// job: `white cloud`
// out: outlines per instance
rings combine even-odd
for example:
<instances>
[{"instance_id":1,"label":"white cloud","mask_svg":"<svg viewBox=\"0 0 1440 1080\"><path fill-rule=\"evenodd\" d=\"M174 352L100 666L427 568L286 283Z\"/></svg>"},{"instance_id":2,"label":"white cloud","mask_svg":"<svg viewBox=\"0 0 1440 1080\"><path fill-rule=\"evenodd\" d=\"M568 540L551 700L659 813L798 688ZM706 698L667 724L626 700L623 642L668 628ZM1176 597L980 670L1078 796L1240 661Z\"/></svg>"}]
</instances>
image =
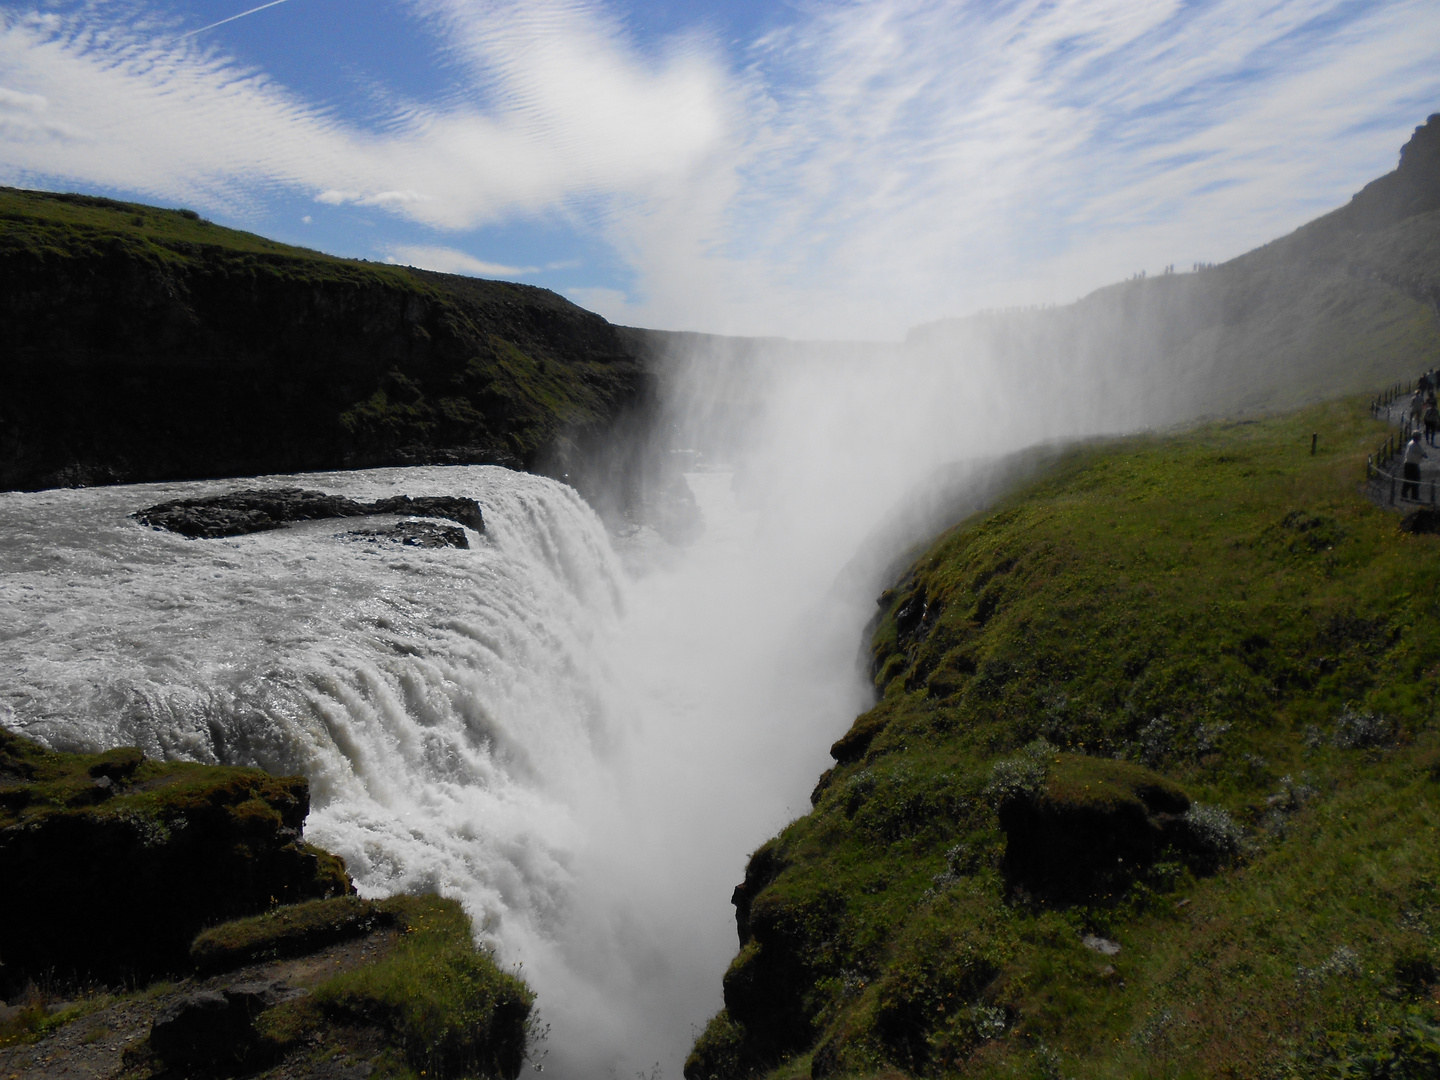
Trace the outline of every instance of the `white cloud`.
<instances>
[{"instance_id":1,"label":"white cloud","mask_svg":"<svg viewBox=\"0 0 1440 1080\"><path fill-rule=\"evenodd\" d=\"M538 274L541 268L533 266L523 267L492 263L478 259L462 251L442 246L414 245L395 245L388 249L385 261L394 264L407 265L435 271L483 277L509 278Z\"/></svg>"},{"instance_id":2,"label":"white cloud","mask_svg":"<svg viewBox=\"0 0 1440 1080\"><path fill-rule=\"evenodd\" d=\"M581 6L538 0L526 4L423 4L427 18L448 20L452 36L477 73L475 84L457 100L377 119L371 129L346 124L257 71L249 70L187 38L141 33L119 24L96 25L93 7L69 18L0 11L0 80L22 105L43 97L56 121L46 136L5 142L0 177L55 177L232 206L270 184L297 188L326 203L380 207L430 225L461 230L518 214L553 213L575 200L620 194L647 195L716 139L723 125L722 75L701 51L686 46L655 62L634 55L608 26ZM5 105L7 121L19 106Z\"/></svg>"},{"instance_id":3,"label":"white cloud","mask_svg":"<svg viewBox=\"0 0 1440 1080\"><path fill-rule=\"evenodd\" d=\"M278 186L336 207L370 207L426 227L457 232L529 217L607 240L634 275L629 296L608 287L581 291L607 314L633 323L755 333L896 335L915 322L989 305L1066 299L1139 269L1225 258L1302 223L1390 167L1409 128L1440 104L1440 12L1431 0L1271 0L1011 0L859 0L798 8L790 23L727 60L700 38L682 38L643 53L599 0L410 0L411 11L437 31L455 87L441 102L409 104L368 124L345 122L266 76L135 17L95 22L115 5L86 5L69 16L0 12L0 181L58 177L228 210L257 203ZM429 265L482 274L506 272L455 249L414 245Z\"/></svg>"},{"instance_id":4,"label":"white cloud","mask_svg":"<svg viewBox=\"0 0 1440 1080\"><path fill-rule=\"evenodd\" d=\"M1029 1L1001 6L892 0L879 3L834 5L759 44L753 57L771 109L751 136L731 190L694 194L619 223L619 240L641 272L642 296L623 313L632 322L825 335L896 334L917 321L988 305L1068 298L1142 267L1228 257L1298 225L1390 167L1409 128L1440 102L1440 9L1411 0L1358 8L1327 0L1282 0L1262 8L1237 0L1190 3Z\"/></svg>"}]
</instances>

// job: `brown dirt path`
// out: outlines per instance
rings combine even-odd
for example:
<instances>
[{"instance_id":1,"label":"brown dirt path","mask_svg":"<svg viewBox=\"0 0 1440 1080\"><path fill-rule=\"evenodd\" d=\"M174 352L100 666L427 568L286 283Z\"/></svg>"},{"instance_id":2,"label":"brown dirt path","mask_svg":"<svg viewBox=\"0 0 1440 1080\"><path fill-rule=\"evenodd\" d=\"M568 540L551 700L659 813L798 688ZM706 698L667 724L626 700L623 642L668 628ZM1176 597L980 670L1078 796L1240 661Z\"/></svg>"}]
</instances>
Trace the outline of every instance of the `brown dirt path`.
<instances>
[{"instance_id":1,"label":"brown dirt path","mask_svg":"<svg viewBox=\"0 0 1440 1080\"><path fill-rule=\"evenodd\" d=\"M309 989L332 977L383 957L394 946L396 931L386 929L300 957L255 964L206 978L191 978L172 983L157 983L144 990L124 995L102 994L70 1001L34 995L27 1004L43 1006L53 1014L75 1013L74 1017L36 1041L0 1046L0 1080L53 1080L71 1077L82 1080L140 1080L181 1075L165 1071L149 1054L145 1044L155 1016L178 998L201 990L219 990L238 983L276 980L296 989ZM375 1061L387 1049L378 1030L330 1028L309 1045L279 1062L242 1074L267 1080L364 1080L375 1072ZM0 1022L8 1019L24 1006L16 1001L0 1013Z\"/></svg>"}]
</instances>

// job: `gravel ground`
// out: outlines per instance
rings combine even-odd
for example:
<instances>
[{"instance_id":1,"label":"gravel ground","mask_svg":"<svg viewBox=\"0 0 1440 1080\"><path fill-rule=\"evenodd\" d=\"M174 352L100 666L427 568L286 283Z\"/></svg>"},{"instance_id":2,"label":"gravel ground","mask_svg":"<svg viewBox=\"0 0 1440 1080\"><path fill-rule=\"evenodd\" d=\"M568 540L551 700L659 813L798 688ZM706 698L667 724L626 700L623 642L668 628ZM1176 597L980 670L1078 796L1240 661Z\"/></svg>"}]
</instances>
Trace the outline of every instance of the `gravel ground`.
<instances>
[{"instance_id":1,"label":"gravel ground","mask_svg":"<svg viewBox=\"0 0 1440 1080\"><path fill-rule=\"evenodd\" d=\"M307 956L249 966L209 978L154 984L148 989L121 996L100 994L71 1001L39 999L53 1015L73 1012L75 1016L37 1041L0 1047L0 1080L50 1080L57 1077L98 1078L102 1080L143 1080L153 1077L200 1074L167 1072L148 1052L148 1035L155 1016L177 998L202 990L219 990L238 983L278 981L297 989L308 989L329 978L383 956L394 945L395 931L382 930L362 938L332 946ZM363 1080L375 1072L373 1061L387 1049L379 1032L371 1029L331 1028L312 1044L276 1063L242 1074L265 1080ZM0 1014L0 1022L18 1013L21 1002L11 1002Z\"/></svg>"}]
</instances>

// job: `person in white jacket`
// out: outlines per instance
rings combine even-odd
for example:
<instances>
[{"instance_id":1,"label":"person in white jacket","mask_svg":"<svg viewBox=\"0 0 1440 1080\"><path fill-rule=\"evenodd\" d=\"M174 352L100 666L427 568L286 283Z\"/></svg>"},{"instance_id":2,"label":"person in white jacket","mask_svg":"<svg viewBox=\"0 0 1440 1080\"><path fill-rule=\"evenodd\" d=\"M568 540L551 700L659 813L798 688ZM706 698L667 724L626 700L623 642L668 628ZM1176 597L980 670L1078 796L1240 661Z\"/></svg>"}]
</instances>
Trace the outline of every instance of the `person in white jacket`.
<instances>
[{"instance_id":1,"label":"person in white jacket","mask_svg":"<svg viewBox=\"0 0 1440 1080\"><path fill-rule=\"evenodd\" d=\"M1403 459L1403 480L1401 492L1401 499L1412 498L1418 501L1420 497L1420 461L1428 456L1423 450L1423 438L1421 430L1415 430L1405 449Z\"/></svg>"}]
</instances>

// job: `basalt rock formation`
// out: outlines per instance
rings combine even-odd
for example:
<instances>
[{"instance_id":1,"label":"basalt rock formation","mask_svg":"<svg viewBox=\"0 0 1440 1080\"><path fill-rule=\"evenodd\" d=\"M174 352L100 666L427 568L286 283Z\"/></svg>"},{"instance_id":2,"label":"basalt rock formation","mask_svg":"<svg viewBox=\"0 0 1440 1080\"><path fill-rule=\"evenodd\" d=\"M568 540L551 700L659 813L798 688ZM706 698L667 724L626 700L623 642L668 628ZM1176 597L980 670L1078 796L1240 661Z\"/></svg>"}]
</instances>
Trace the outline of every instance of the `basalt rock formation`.
<instances>
[{"instance_id":1,"label":"basalt rock formation","mask_svg":"<svg viewBox=\"0 0 1440 1080\"><path fill-rule=\"evenodd\" d=\"M210 224L194 214L91 197L2 188L0 192L0 490L386 465L490 463L584 475L584 461L629 414L646 408L653 387L631 347L607 321L544 289L335 258Z\"/></svg>"},{"instance_id":2,"label":"basalt rock formation","mask_svg":"<svg viewBox=\"0 0 1440 1080\"><path fill-rule=\"evenodd\" d=\"M474 499L449 496L396 496L365 503L337 495L297 488L244 490L221 495L170 501L137 511L134 516L142 523L194 538L215 538L243 535L280 528L291 522L377 515L400 515L446 518L483 534L484 526L481 508ZM461 529L445 534L445 546L469 547ZM417 541L428 532L421 530L415 532ZM461 533L457 543L453 532Z\"/></svg>"},{"instance_id":3,"label":"basalt rock formation","mask_svg":"<svg viewBox=\"0 0 1440 1080\"><path fill-rule=\"evenodd\" d=\"M0 881L0 988L14 988L43 973L56 977L131 978L188 968L190 942L201 928L226 919L262 912L277 904L353 892L342 859L304 843L302 833L309 806L309 786L303 777L274 777L259 770L151 761L134 748L119 748L95 755L56 753L0 728Z\"/></svg>"}]
</instances>

